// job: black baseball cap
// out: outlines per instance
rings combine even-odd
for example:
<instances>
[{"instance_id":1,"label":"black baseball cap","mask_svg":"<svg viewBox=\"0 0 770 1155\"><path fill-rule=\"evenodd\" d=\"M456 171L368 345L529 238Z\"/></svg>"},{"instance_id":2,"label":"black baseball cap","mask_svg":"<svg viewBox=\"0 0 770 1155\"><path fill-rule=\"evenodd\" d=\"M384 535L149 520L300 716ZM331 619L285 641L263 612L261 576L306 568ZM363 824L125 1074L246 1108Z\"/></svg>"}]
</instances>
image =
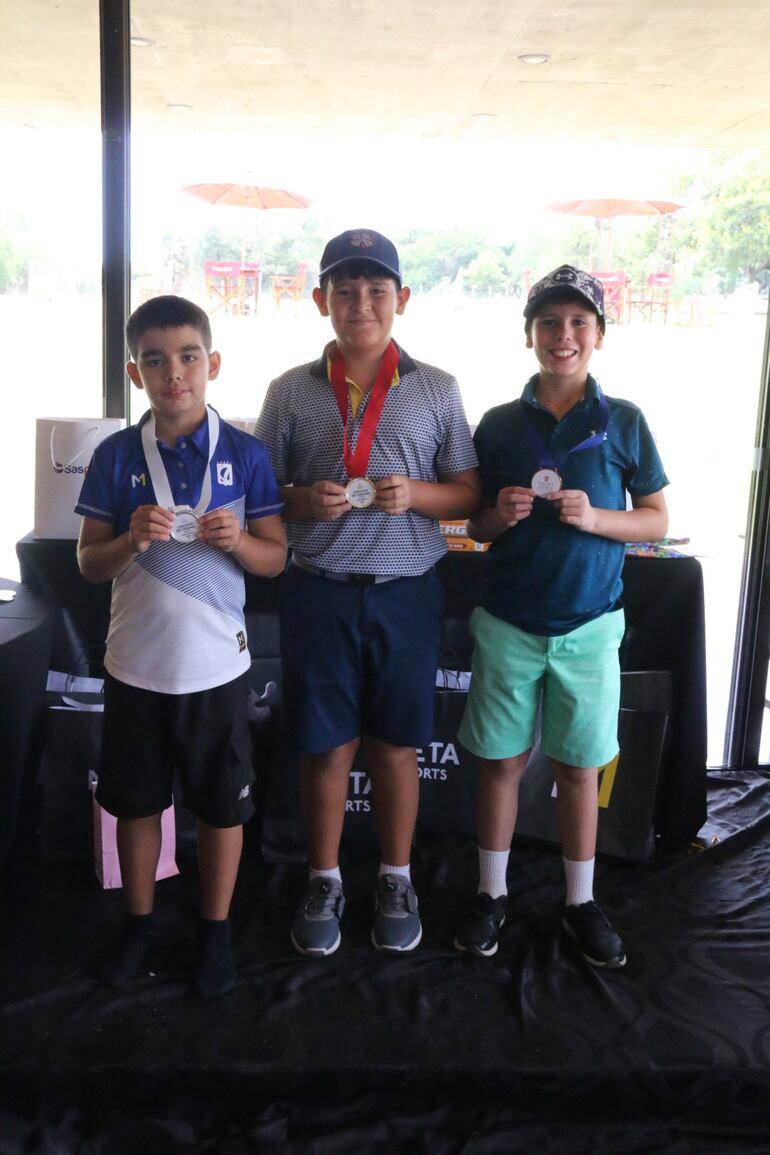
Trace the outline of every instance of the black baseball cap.
<instances>
[{"instance_id":1,"label":"black baseball cap","mask_svg":"<svg viewBox=\"0 0 770 1155\"><path fill-rule=\"evenodd\" d=\"M328 242L322 254L319 277L322 278L342 265L358 262L366 262L379 266L397 281L399 288L402 284L398 254L394 244L382 234L370 229L347 230Z\"/></svg>"},{"instance_id":2,"label":"black baseball cap","mask_svg":"<svg viewBox=\"0 0 770 1155\"><path fill-rule=\"evenodd\" d=\"M562 265L539 280L530 289L524 311L525 317L528 321L547 300L556 298L566 290L571 290L583 297L603 322L605 317L604 310L604 295L602 283L594 276L571 265Z\"/></svg>"}]
</instances>

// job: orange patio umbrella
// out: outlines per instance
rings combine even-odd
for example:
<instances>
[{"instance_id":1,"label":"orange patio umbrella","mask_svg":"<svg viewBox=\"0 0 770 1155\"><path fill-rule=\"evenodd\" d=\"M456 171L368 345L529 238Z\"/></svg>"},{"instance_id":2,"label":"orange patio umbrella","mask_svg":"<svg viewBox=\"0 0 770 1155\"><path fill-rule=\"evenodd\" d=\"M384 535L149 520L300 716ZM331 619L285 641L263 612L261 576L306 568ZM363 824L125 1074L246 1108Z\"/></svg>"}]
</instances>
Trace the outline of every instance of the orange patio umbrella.
<instances>
[{"instance_id":1,"label":"orange patio umbrella","mask_svg":"<svg viewBox=\"0 0 770 1155\"><path fill-rule=\"evenodd\" d=\"M619 216L637 215L642 216L658 216L667 215L685 207L680 204L663 200L657 200L622 198L587 198L550 203L547 208L564 214L592 217L596 223L597 230L601 230L601 221L605 219L609 222L607 230L609 252L608 257L610 265L612 260L612 218Z\"/></svg>"},{"instance_id":2,"label":"orange patio umbrella","mask_svg":"<svg viewBox=\"0 0 770 1155\"><path fill-rule=\"evenodd\" d=\"M185 186L183 191L200 198L212 204L259 209L308 208L312 202L307 198L284 189L233 183L204 183Z\"/></svg>"},{"instance_id":3,"label":"orange patio umbrella","mask_svg":"<svg viewBox=\"0 0 770 1155\"><path fill-rule=\"evenodd\" d=\"M202 183L182 187L184 192L204 200L210 204L259 210L292 209L307 209L312 202L307 198L284 189L258 186L239 183ZM244 238L241 257L242 264L245 256L245 236ZM260 234L260 249L262 239Z\"/></svg>"}]
</instances>

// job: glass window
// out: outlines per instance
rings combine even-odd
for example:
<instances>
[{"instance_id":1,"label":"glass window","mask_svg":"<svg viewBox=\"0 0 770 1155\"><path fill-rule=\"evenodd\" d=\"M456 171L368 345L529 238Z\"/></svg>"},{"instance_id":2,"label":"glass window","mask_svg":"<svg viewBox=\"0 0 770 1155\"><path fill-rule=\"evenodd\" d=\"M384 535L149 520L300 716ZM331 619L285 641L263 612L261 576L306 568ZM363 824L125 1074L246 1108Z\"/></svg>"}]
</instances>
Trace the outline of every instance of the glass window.
<instances>
[{"instance_id":1,"label":"glass window","mask_svg":"<svg viewBox=\"0 0 770 1155\"><path fill-rule=\"evenodd\" d=\"M101 273L101 168L98 5L85 5L74 20L72 5L47 5L42 20L38 5L15 5L15 18L3 22L3 69L0 78L0 152L4 159L0 198L0 330L3 334L3 379L6 411L3 426L3 455L6 478L0 533L0 575L18 579L15 542L33 529L36 417L100 417L102 412Z\"/></svg>"},{"instance_id":2,"label":"glass window","mask_svg":"<svg viewBox=\"0 0 770 1155\"><path fill-rule=\"evenodd\" d=\"M706 150L560 146L555 166L552 146L493 139L481 124L458 131L456 139L325 129L321 110L312 136L283 113L282 84L297 83L291 59L307 49L287 39L304 33L295 25L274 29L273 42L256 45L240 4L225 0L216 18L227 36L213 36L191 16L136 0L132 7L132 306L160 292L181 292L207 307L224 367L209 396L225 418L256 419L269 380L284 368L316 357L331 332L310 298L323 242L343 228L373 226L396 240L413 296L395 334L412 354L456 373L472 424L492 405L517 395L536 366L522 331L522 305L531 280L566 260L605 275L613 310L606 341L593 366L606 391L640 404L656 436L670 477L671 547L701 559L707 602L710 763L721 763L751 471L767 291L751 265L768 157L712 154ZM14 435L6 438L17 486L0 535L0 573L15 577L14 541L32 527L35 416L94 416L101 412L100 183L98 12L91 6L72 28L72 8L50 8L45 22L22 17L6 34L6 68L0 82L0 145L20 162L6 168L0 200L0 322L14 337L4 366L13 397ZM671 203L659 215L573 215L563 204L585 188L587 172L598 195L613 197L622 172L623 193ZM236 208L190 190L225 182L268 191L261 208L252 193ZM191 65L196 34L206 45L206 71ZM146 408L140 391L131 390L131 420ZM60 69L62 44L72 45L71 68ZM259 65L273 82L258 84ZM242 80L248 62L255 83ZM293 207L278 194L295 194Z\"/></svg>"},{"instance_id":3,"label":"glass window","mask_svg":"<svg viewBox=\"0 0 770 1155\"><path fill-rule=\"evenodd\" d=\"M270 378L286 367L316 357L331 333L309 296L325 239L346 228L370 225L396 240L413 294L395 334L412 354L456 373L472 424L491 406L518 395L536 365L523 334L522 304L532 279L566 261L605 275L610 320L605 344L592 365L607 393L634 401L645 411L670 477L670 549L697 555L703 568L707 607L709 762L721 764L742 562L766 303L745 259L726 243L730 205L715 198L753 158L704 151L560 145L558 167L549 150L534 143L474 139L471 134L454 141L317 133L310 139L285 126L280 136L261 127L272 119L263 108L251 125L245 98L234 113L229 86L198 88L188 72L175 108L158 106L157 67L176 75L175 59L184 51L184 30L165 24L162 44L154 8L139 2L132 8L137 29L159 43L134 53L133 257L135 302L162 290L183 292L208 308L224 367L209 396L224 417L256 418ZM219 182L290 190L312 201L308 209L230 207L184 190ZM588 171L597 194L613 196L619 171L628 196L657 196L645 217L628 204L580 217L564 209ZM247 45L235 33L210 45L207 74L229 75ZM752 186L758 214L763 183L758 170L745 179ZM305 276L295 297L281 286ZM140 394L134 396L134 410L144 409ZM244 271L257 265L257 281Z\"/></svg>"}]
</instances>

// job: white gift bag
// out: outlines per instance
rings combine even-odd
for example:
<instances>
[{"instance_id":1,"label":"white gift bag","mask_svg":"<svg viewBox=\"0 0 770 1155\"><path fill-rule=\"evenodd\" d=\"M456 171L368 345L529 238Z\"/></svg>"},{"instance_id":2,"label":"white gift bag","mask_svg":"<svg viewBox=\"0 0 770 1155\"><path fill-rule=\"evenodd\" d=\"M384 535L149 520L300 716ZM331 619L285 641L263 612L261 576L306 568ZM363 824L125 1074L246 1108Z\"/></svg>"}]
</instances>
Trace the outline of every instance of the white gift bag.
<instances>
[{"instance_id":1,"label":"white gift bag","mask_svg":"<svg viewBox=\"0 0 770 1155\"><path fill-rule=\"evenodd\" d=\"M33 537L38 538L77 539L79 533L80 518L74 511L93 452L97 445L109 435L126 426L123 418L38 418L36 424L35 507Z\"/></svg>"}]
</instances>

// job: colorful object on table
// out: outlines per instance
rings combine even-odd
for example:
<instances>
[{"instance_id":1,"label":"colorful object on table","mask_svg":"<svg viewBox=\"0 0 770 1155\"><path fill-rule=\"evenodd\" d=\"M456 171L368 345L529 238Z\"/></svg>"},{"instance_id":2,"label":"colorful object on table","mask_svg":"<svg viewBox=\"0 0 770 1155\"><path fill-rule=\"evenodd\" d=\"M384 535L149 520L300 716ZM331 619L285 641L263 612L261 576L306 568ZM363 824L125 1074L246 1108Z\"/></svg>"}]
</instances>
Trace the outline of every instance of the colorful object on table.
<instances>
[{"instance_id":1,"label":"colorful object on table","mask_svg":"<svg viewBox=\"0 0 770 1155\"><path fill-rule=\"evenodd\" d=\"M681 545L687 545L690 541L690 537L676 538L664 537L658 541L652 542L641 542L627 543L625 551L626 556L665 558L679 558L692 556L673 547Z\"/></svg>"}]
</instances>

